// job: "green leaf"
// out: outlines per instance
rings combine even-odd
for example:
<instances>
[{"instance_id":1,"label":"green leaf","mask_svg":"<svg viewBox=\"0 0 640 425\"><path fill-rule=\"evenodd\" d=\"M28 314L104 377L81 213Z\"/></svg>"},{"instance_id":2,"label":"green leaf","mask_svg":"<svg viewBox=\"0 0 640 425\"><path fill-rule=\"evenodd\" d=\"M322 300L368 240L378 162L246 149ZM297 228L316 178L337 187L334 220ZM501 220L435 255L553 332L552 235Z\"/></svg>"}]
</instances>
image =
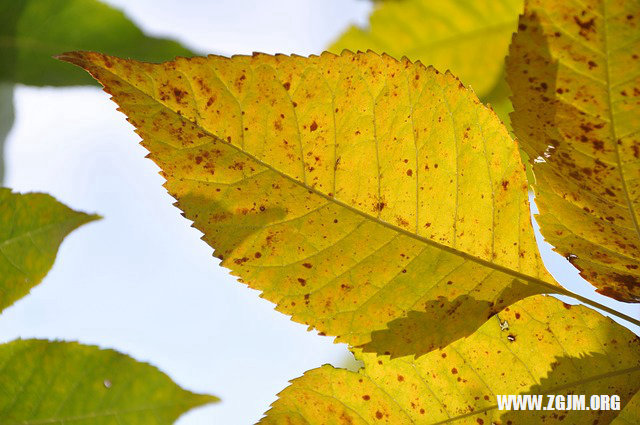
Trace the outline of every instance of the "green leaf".
<instances>
[{"instance_id":1,"label":"green leaf","mask_svg":"<svg viewBox=\"0 0 640 425\"><path fill-rule=\"evenodd\" d=\"M177 56L191 56L193 53L175 41L147 36L121 12L96 0L62 0L52 1L30 0L12 0L0 2L0 82L9 82L40 86L45 85L61 86L94 84L93 80L83 73L66 64L55 60L51 57L64 51L79 49L96 50L152 62L171 59Z\"/></svg>"},{"instance_id":2,"label":"green leaf","mask_svg":"<svg viewBox=\"0 0 640 425\"><path fill-rule=\"evenodd\" d=\"M512 89L515 111L512 115L514 131L532 161L536 180L535 191L540 213L538 219L543 236L580 271L582 276L598 288L598 292L621 301L640 302L640 136L640 1L596 0L585 5L578 2L558 2L550 0L532 0L527 2L508 60L508 80Z\"/></svg>"},{"instance_id":3,"label":"green leaf","mask_svg":"<svg viewBox=\"0 0 640 425\"><path fill-rule=\"evenodd\" d=\"M184 59L155 65L93 53L74 52L61 57L88 69L106 88L135 127L167 181L166 188L222 260L222 264L296 320L368 351L423 354L469 334L502 308L531 294L562 291L542 265L530 221L527 186L517 147L498 118L450 73L443 74L419 64L370 53L295 57L265 55Z\"/></svg>"},{"instance_id":4,"label":"green leaf","mask_svg":"<svg viewBox=\"0 0 640 425\"><path fill-rule=\"evenodd\" d=\"M4 425L40 425L47 424L126 425L171 424L183 413L194 407L217 401L216 397L192 393L179 387L166 375L153 366L138 362L125 355L113 351L71 342L53 342L41 340L17 340L0 345L0 422Z\"/></svg>"},{"instance_id":5,"label":"green leaf","mask_svg":"<svg viewBox=\"0 0 640 425\"><path fill-rule=\"evenodd\" d=\"M81 225L99 219L98 215L90 215L72 210L46 194L22 194L12 193L10 189L0 188L0 312L26 294L43 279L53 264L60 244L69 233Z\"/></svg>"},{"instance_id":6,"label":"green leaf","mask_svg":"<svg viewBox=\"0 0 640 425\"><path fill-rule=\"evenodd\" d=\"M327 365L307 372L284 390L263 419L261 424L302 424L311 425L333 423L360 425L365 424L523 424L559 423L574 424L609 423L620 412L612 410L525 411L498 411L497 395L522 394L544 395L549 394L584 394L587 407L592 394L619 394L623 408L640 389L640 339L627 329L583 306L569 306L552 297L536 296L518 302L488 321L471 336L417 359L410 356L392 359L387 356L357 353L365 366L356 373ZM629 418L637 417L637 411L632 410L622 415ZM547 405L548 398L544 397L543 406Z\"/></svg>"},{"instance_id":7,"label":"green leaf","mask_svg":"<svg viewBox=\"0 0 640 425\"><path fill-rule=\"evenodd\" d=\"M369 28L351 27L329 48L330 52L339 53L344 49L355 51L373 50L379 53L386 53L398 59L405 56L412 61L420 61L426 65L432 65L441 70L450 70L464 82L472 87L481 98L489 94L499 83L504 67L504 60L512 34L516 29L518 16L522 9L522 0L444 0L436 2L429 0L385 1L377 5L370 18Z\"/></svg>"}]
</instances>

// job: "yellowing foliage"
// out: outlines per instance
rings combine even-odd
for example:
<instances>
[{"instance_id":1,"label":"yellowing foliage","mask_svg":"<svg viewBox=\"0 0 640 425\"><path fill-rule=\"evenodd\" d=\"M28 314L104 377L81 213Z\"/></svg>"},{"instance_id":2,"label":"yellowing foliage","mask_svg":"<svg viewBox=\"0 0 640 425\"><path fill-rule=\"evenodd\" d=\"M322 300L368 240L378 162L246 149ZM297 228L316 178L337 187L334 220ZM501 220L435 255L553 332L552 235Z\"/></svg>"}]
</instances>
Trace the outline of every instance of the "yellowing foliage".
<instances>
[{"instance_id":1,"label":"yellowing foliage","mask_svg":"<svg viewBox=\"0 0 640 425\"><path fill-rule=\"evenodd\" d=\"M177 204L232 272L294 319L365 350L397 355L425 353L469 334L503 307L530 295L559 289L541 264L531 226L525 178L517 147L495 114L454 76L404 60L368 53L298 57L264 55L183 59L156 65L92 53L67 53L61 58L84 67L103 84L132 123L167 181L166 188L178 200Z\"/></svg>"},{"instance_id":2,"label":"yellowing foliage","mask_svg":"<svg viewBox=\"0 0 640 425\"><path fill-rule=\"evenodd\" d=\"M513 129L534 162L536 201L539 205L541 230L546 239L581 272L582 276L598 287L598 292L622 301L640 302L640 230L639 226L640 186L640 1L595 0L584 3L532 0L527 3L525 14L521 17L518 34L514 39L508 61L508 80L513 92L515 112L512 116Z\"/></svg>"},{"instance_id":3,"label":"yellowing foliage","mask_svg":"<svg viewBox=\"0 0 640 425\"><path fill-rule=\"evenodd\" d=\"M522 10L522 0L443 0L435 2L430 0L382 1L371 14L369 28L351 27L328 49L335 53L341 53L343 49L365 51L370 49L379 53L385 53L397 58L406 57L412 61L420 61L426 65L432 65L441 70L450 70L464 82L472 87L481 98L489 95L503 77L504 63L512 33L516 30L518 16ZM500 102L505 98L491 100Z\"/></svg>"},{"instance_id":4,"label":"yellowing foliage","mask_svg":"<svg viewBox=\"0 0 640 425\"><path fill-rule=\"evenodd\" d=\"M570 306L550 297L536 296L518 302L487 322L467 339L457 341L442 350L432 352L418 359L407 357L391 359L387 356L355 353L365 364L357 373L327 365L307 372L284 390L263 419L262 424L302 424L311 425L333 423L360 425L365 424L525 424L556 423L577 424L608 423L621 412L612 410L499 411L496 395L521 394L586 395L586 407L592 394L618 394L623 408L640 389L640 341L634 334L595 312L581 306ZM630 409L624 409L617 423L624 424L638 415L629 404ZM544 396L542 406L547 407L548 399ZM509 329L503 329L506 321Z\"/></svg>"}]
</instances>

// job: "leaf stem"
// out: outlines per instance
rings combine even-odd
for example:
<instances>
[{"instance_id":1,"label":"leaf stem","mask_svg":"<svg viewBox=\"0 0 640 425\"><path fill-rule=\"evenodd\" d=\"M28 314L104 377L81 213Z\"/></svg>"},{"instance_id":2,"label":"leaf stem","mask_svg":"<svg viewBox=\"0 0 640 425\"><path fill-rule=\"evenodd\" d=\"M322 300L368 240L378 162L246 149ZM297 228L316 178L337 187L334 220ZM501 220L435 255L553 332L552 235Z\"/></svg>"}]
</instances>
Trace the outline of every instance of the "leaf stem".
<instances>
[{"instance_id":1,"label":"leaf stem","mask_svg":"<svg viewBox=\"0 0 640 425\"><path fill-rule=\"evenodd\" d=\"M590 299L580 295L574 293L564 288L560 288L555 286L550 285L548 286L552 287L555 293L573 298L585 304L602 311L606 312L611 315L624 320L628 322L637 326L640 326L640 320L631 317L612 308L608 307Z\"/></svg>"}]
</instances>

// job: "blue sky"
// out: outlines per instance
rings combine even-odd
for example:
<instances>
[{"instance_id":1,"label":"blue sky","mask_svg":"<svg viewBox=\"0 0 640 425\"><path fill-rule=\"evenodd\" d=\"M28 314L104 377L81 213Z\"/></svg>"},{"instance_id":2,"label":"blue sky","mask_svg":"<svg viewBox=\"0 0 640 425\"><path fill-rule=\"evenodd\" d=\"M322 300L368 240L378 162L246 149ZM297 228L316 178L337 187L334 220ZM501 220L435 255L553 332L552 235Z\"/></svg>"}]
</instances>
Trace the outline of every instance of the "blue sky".
<instances>
[{"instance_id":1,"label":"blue sky","mask_svg":"<svg viewBox=\"0 0 640 425\"><path fill-rule=\"evenodd\" d=\"M16 123L7 145L7 185L19 191L46 191L74 208L103 215L106 219L81 228L63 243L55 266L40 287L4 312L0 325L0 339L6 341L20 336L75 340L116 349L158 366L179 384L191 390L215 394L223 399L222 403L199 409L181 418L179 425L256 423L288 381L323 363L343 364L348 355L345 346L333 344L331 338L321 337L274 310L272 304L258 297L258 293L236 282L211 256L212 251L200 238L201 234L182 218L163 188L157 167L147 159L131 127L104 93L96 88L55 89L18 87L15 94ZM351 23L365 24L372 4L365 0L194 1L144 0L110 0L150 34L177 38L190 47L204 53L236 54L254 52L311 54L320 52ZM582 295L593 296L593 290L566 261L543 245L543 256L554 276ZM623 306L628 314L640 314L638 306ZM619 308L616 302L604 299L609 305Z\"/></svg>"}]
</instances>

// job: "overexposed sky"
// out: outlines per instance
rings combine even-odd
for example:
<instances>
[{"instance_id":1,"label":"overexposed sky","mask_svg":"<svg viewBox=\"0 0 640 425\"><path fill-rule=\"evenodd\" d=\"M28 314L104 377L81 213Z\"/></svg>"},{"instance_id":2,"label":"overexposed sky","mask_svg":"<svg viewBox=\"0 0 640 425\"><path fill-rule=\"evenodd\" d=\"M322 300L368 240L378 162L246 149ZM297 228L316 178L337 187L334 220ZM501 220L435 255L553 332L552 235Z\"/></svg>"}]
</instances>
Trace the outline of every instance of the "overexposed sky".
<instances>
[{"instance_id":1,"label":"overexposed sky","mask_svg":"<svg viewBox=\"0 0 640 425\"><path fill-rule=\"evenodd\" d=\"M211 256L212 249L199 239L201 234L182 218L163 188L157 167L143 156L147 153L137 143L139 138L105 93L96 88L59 89L19 87L15 93L16 123L8 141L6 185L18 191L44 191L74 208L101 214L106 218L75 231L62 245L57 262L47 278L26 297L4 312L0 321L0 341L30 337L75 340L116 349L159 367L186 389L218 395L223 402L191 412L179 421L180 425L215 424L247 424L257 422L289 380L325 363L344 364L347 350L273 310L273 304L259 298L258 293L236 282ZM311 54L320 52L351 23L365 24L372 4L366 0L222 0L214 1L134 0L110 0L150 34L176 38L198 52L228 54L254 52ZM571 281L570 288L584 295L593 294L592 287L580 280L572 267L544 245L543 256L553 274L562 282ZM618 308L620 304L600 296L599 301ZM626 312L638 315L638 307L626 305Z\"/></svg>"}]
</instances>

